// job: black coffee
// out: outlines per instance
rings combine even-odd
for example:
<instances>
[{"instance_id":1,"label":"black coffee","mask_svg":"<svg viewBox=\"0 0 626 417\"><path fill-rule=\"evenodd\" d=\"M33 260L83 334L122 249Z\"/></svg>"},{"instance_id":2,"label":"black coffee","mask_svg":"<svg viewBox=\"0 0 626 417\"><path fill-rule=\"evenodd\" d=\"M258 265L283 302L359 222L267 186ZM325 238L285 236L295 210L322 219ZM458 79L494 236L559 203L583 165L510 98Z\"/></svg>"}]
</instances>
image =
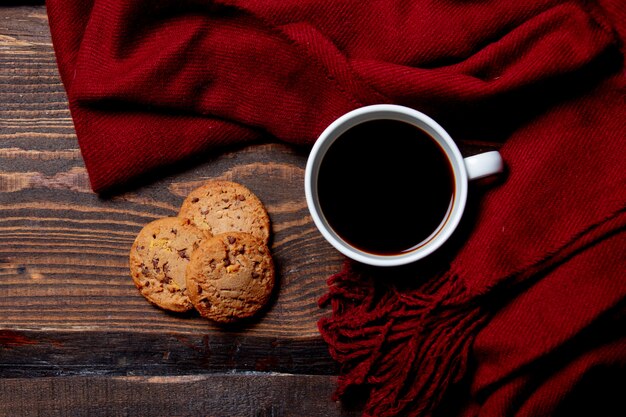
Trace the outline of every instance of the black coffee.
<instances>
[{"instance_id":1,"label":"black coffee","mask_svg":"<svg viewBox=\"0 0 626 417\"><path fill-rule=\"evenodd\" d=\"M375 120L365 122L352 128L338 138L327 151L320 166L318 181L318 197L323 214L334 231L351 245L369 253L387 255L408 252L422 245L442 224L448 215L455 192L452 168L449 161L440 145L424 131L407 123L391 120Z\"/></svg>"}]
</instances>

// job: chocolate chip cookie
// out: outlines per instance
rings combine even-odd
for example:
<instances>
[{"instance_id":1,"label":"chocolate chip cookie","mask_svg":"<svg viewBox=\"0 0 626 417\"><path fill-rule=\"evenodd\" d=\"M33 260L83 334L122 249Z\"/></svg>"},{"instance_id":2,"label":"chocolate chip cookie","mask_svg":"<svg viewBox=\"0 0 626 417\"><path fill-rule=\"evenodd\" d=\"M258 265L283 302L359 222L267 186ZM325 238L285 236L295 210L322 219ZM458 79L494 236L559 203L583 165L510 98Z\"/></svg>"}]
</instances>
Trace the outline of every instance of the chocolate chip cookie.
<instances>
[{"instance_id":1,"label":"chocolate chip cookie","mask_svg":"<svg viewBox=\"0 0 626 417\"><path fill-rule=\"evenodd\" d=\"M205 239L191 257L186 276L188 292L190 300L201 315L217 322L228 323L253 316L267 303L273 288L275 275L273 262L269 250L262 240L249 234L240 232L228 232Z\"/></svg>"},{"instance_id":2,"label":"chocolate chip cookie","mask_svg":"<svg viewBox=\"0 0 626 417\"><path fill-rule=\"evenodd\" d=\"M130 251L130 274L136 286L145 298L161 308L177 312L183 312L194 308L187 294L185 275L186 268L194 251L205 236L204 232L178 218L169 217L156 220L145 226L138 235Z\"/></svg>"},{"instance_id":3,"label":"chocolate chip cookie","mask_svg":"<svg viewBox=\"0 0 626 417\"><path fill-rule=\"evenodd\" d=\"M267 245L270 234L270 222L269 217L261 201L248 189L242 185L227 181L219 181L213 180L192 191L185 200L182 205L179 216L199 228L215 235L231 231L246 232L260 239Z\"/></svg>"}]
</instances>

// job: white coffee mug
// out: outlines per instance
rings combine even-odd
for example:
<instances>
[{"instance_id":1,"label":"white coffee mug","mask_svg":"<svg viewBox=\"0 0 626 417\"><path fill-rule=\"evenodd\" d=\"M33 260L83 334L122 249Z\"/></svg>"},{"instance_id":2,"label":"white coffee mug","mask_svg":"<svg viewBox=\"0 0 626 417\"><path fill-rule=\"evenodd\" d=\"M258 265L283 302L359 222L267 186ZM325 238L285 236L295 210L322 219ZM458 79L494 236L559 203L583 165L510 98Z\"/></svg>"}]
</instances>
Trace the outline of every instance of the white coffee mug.
<instances>
[{"instance_id":1,"label":"white coffee mug","mask_svg":"<svg viewBox=\"0 0 626 417\"><path fill-rule=\"evenodd\" d=\"M468 189L468 181L481 178L502 172L504 165L501 155L496 150L464 158L450 136L440 125L427 115L408 107L384 104L362 107L343 115L326 128L316 141L309 156L305 173L305 190L307 205L316 226L327 241L343 254L357 261L374 266L397 266L414 262L427 256L443 245L453 233L460 221L465 208ZM413 250L390 255L369 253L352 245L335 232L325 217L321 208L318 193L318 178L321 164L327 151L340 136L353 127L362 123L374 120L393 120L408 123L422 130L438 143L445 154L451 167L455 190L450 210L435 233Z\"/></svg>"}]
</instances>

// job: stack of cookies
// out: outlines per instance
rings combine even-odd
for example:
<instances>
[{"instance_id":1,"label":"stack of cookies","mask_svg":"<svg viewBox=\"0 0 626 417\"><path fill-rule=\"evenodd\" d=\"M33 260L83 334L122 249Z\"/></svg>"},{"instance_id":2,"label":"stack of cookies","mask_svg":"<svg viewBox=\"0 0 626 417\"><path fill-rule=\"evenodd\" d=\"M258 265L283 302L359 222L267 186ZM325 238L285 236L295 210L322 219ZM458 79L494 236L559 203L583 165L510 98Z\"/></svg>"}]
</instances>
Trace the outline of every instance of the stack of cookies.
<instances>
[{"instance_id":1,"label":"stack of cookies","mask_svg":"<svg viewBox=\"0 0 626 417\"><path fill-rule=\"evenodd\" d=\"M192 191L184 201L178 216L158 219L145 226L137 236L130 253L130 272L135 285L147 300L164 309L176 312L184 312L195 308L202 316L221 323L228 323L253 316L268 302L274 285L274 265L268 246L270 234L269 216L259 199L249 190L240 184L224 181L210 181L204 185Z\"/></svg>"}]
</instances>

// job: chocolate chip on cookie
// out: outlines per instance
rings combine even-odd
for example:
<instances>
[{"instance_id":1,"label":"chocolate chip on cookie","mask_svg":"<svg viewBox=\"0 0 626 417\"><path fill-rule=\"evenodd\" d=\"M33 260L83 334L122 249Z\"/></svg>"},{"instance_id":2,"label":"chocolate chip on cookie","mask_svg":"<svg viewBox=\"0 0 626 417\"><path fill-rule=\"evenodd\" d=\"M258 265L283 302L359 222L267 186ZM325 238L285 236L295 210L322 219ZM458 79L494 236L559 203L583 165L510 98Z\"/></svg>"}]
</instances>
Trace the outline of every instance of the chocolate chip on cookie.
<instances>
[{"instance_id":1,"label":"chocolate chip on cookie","mask_svg":"<svg viewBox=\"0 0 626 417\"><path fill-rule=\"evenodd\" d=\"M268 248L262 240L247 233L237 232L226 232L204 240L193 254L189 263L186 276L189 298L201 315L218 322L227 323L253 316L268 302L274 285L274 265Z\"/></svg>"},{"instance_id":2,"label":"chocolate chip on cookie","mask_svg":"<svg viewBox=\"0 0 626 417\"><path fill-rule=\"evenodd\" d=\"M210 181L204 185L192 191L185 200L182 205L179 216L199 228L215 235L231 231L246 232L260 239L267 245L270 234L270 224L269 217L261 201L248 189L242 185L227 181Z\"/></svg>"},{"instance_id":3,"label":"chocolate chip on cookie","mask_svg":"<svg viewBox=\"0 0 626 417\"><path fill-rule=\"evenodd\" d=\"M187 294L185 275L186 268L192 254L206 234L206 233L178 218L168 217L156 220L145 226L138 235L130 251L130 274L136 286L144 297L161 308L177 312L189 311L193 306Z\"/></svg>"}]
</instances>

